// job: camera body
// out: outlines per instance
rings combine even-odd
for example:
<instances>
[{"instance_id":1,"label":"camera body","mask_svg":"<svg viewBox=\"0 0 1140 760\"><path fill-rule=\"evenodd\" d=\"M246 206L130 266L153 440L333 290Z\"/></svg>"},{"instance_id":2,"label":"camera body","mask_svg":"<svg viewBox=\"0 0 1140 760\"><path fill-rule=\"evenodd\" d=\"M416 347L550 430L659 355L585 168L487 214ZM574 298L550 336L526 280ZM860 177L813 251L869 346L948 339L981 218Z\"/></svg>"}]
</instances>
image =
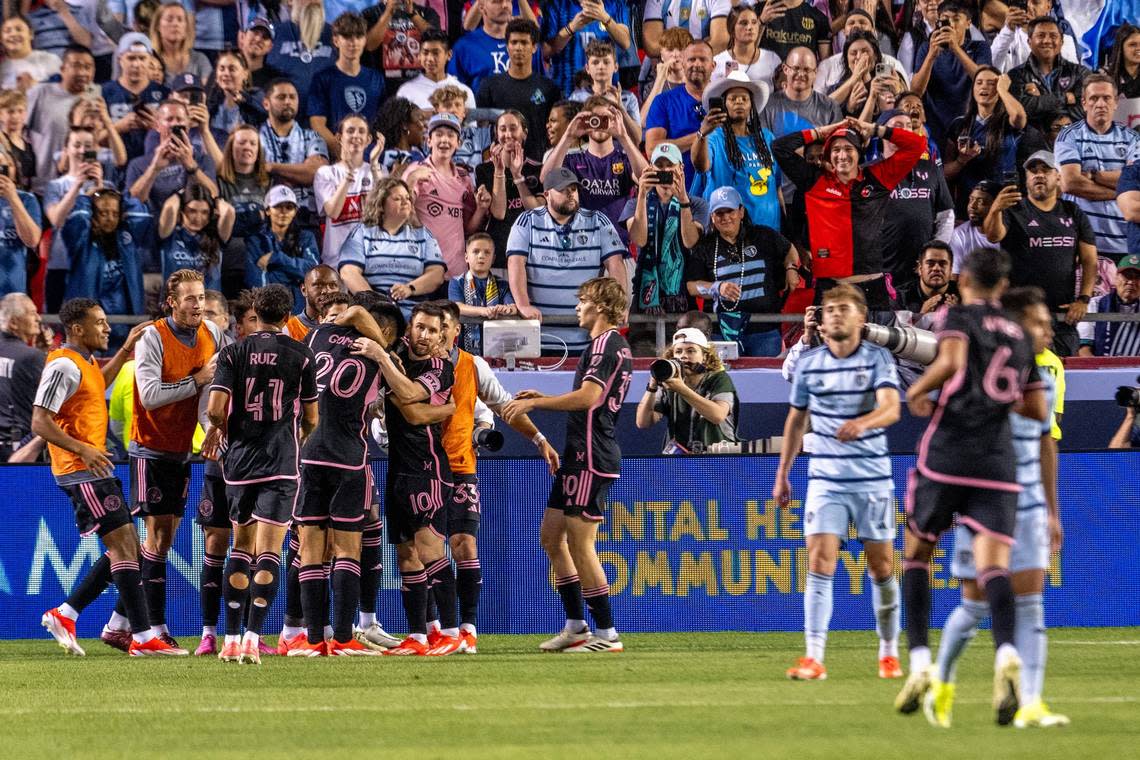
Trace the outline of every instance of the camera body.
<instances>
[{"instance_id":1,"label":"camera body","mask_svg":"<svg viewBox=\"0 0 1140 760\"><path fill-rule=\"evenodd\" d=\"M601 131L609 129L609 117L601 114L588 114L584 120L585 127L592 131Z\"/></svg>"},{"instance_id":2,"label":"camera body","mask_svg":"<svg viewBox=\"0 0 1140 760\"><path fill-rule=\"evenodd\" d=\"M1118 406L1126 408L1131 408L1135 410L1140 410L1140 388L1125 386L1118 386L1114 398Z\"/></svg>"},{"instance_id":3,"label":"camera body","mask_svg":"<svg viewBox=\"0 0 1140 760\"><path fill-rule=\"evenodd\" d=\"M682 362L676 359L659 359L650 364L650 372L655 381L660 384L671 379L681 377L683 372L683 366Z\"/></svg>"},{"instance_id":4,"label":"camera body","mask_svg":"<svg viewBox=\"0 0 1140 760\"><path fill-rule=\"evenodd\" d=\"M504 437L502 433L496 430L489 428L475 428L473 432L472 439L473 445L478 449L482 449L492 452L500 451L504 443Z\"/></svg>"}]
</instances>

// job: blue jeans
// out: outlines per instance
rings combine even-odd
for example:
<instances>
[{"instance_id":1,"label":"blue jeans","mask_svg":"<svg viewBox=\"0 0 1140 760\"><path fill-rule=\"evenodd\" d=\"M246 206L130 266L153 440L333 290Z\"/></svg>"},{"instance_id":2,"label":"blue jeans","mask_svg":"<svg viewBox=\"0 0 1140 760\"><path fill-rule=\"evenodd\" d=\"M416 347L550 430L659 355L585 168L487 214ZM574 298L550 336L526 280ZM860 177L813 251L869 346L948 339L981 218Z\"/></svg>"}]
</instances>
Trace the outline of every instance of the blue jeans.
<instances>
[{"instance_id":1,"label":"blue jeans","mask_svg":"<svg viewBox=\"0 0 1140 760\"><path fill-rule=\"evenodd\" d=\"M776 328L765 331L742 335L738 341L741 355L753 357L771 357L778 356L782 350L782 338L780 329Z\"/></svg>"}]
</instances>

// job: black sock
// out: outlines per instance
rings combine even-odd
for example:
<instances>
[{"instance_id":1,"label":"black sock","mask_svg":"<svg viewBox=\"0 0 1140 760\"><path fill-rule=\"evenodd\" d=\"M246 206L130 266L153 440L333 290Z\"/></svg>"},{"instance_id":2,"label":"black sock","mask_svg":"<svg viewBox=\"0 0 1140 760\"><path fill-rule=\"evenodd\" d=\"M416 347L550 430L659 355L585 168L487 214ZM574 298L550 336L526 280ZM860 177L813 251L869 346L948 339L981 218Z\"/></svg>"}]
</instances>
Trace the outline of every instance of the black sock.
<instances>
[{"instance_id":1,"label":"black sock","mask_svg":"<svg viewBox=\"0 0 1140 760\"><path fill-rule=\"evenodd\" d=\"M381 528L378 526L372 529L365 530L362 535L362 540L360 562L361 571L359 608L361 612L370 613L376 613L377 598L382 576L382 543Z\"/></svg>"},{"instance_id":2,"label":"black sock","mask_svg":"<svg viewBox=\"0 0 1140 760\"><path fill-rule=\"evenodd\" d=\"M426 635L427 631L426 609L428 593L428 579L424 568L413 571L401 571L402 583L402 599L407 619L409 634L417 634Z\"/></svg>"},{"instance_id":3,"label":"black sock","mask_svg":"<svg viewBox=\"0 0 1140 760\"><path fill-rule=\"evenodd\" d=\"M321 621L322 631L322 636L325 629L331 625L331 581L332 563L331 561L322 563L322 569L325 581L324 586L324 590L323 605L324 615Z\"/></svg>"},{"instance_id":4,"label":"black sock","mask_svg":"<svg viewBox=\"0 0 1140 760\"><path fill-rule=\"evenodd\" d=\"M1014 643L1014 634L1016 611L1016 601L1012 589L1010 572L1007 568L991 567L977 573L978 585L984 592L990 607L992 626L992 635L995 647Z\"/></svg>"},{"instance_id":5,"label":"black sock","mask_svg":"<svg viewBox=\"0 0 1140 760\"><path fill-rule=\"evenodd\" d=\"M304 565L299 568L298 576L303 614L306 623L308 640L310 644L318 644L323 642L323 622L327 615L327 607L326 594L327 583L322 565Z\"/></svg>"},{"instance_id":6,"label":"black sock","mask_svg":"<svg viewBox=\"0 0 1140 760\"><path fill-rule=\"evenodd\" d=\"M299 627L304 626L304 616L301 601L301 593L298 575L300 567L299 548L298 538L294 532L290 531L287 553L285 605L284 621L285 625Z\"/></svg>"},{"instance_id":7,"label":"black sock","mask_svg":"<svg viewBox=\"0 0 1140 760\"><path fill-rule=\"evenodd\" d=\"M125 603L121 595L116 601L114 611L118 614L125 617L129 617L127 614L127 608ZM141 582L141 573L140 575L140 584Z\"/></svg>"},{"instance_id":8,"label":"black sock","mask_svg":"<svg viewBox=\"0 0 1140 760\"><path fill-rule=\"evenodd\" d=\"M434 588L429 574L428 581L428 592L425 609L425 621L430 622L439 620L439 613L434 593Z\"/></svg>"},{"instance_id":9,"label":"black sock","mask_svg":"<svg viewBox=\"0 0 1140 760\"><path fill-rule=\"evenodd\" d=\"M459 602L460 623L474 625L476 621L482 580L480 563L478 559L457 562L457 570L456 585Z\"/></svg>"},{"instance_id":10,"label":"black sock","mask_svg":"<svg viewBox=\"0 0 1140 760\"><path fill-rule=\"evenodd\" d=\"M236 550L231 550L226 566L223 581L223 595L226 604L225 625L225 635L240 635L242 630L242 624L246 603L249 597L249 585L250 567L252 559L250 554ZM235 576L244 577L246 581L243 588L236 588L230 580Z\"/></svg>"},{"instance_id":11,"label":"black sock","mask_svg":"<svg viewBox=\"0 0 1140 760\"><path fill-rule=\"evenodd\" d=\"M426 571L432 590L432 596L436 604L442 630L458 628L456 597L456 581L450 558L445 556L430 564Z\"/></svg>"},{"instance_id":12,"label":"black sock","mask_svg":"<svg viewBox=\"0 0 1140 760\"><path fill-rule=\"evenodd\" d=\"M78 612L81 612L99 597L112 581L111 572L111 562L109 557L105 552L98 559L87 573L74 588L72 592L64 602Z\"/></svg>"},{"instance_id":13,"label":"black sock","mask_svg":"<svg viewBox=\"0 0 1140 760\"><path fill-rule=\"evenodd\" d=\"M142 546L140 564L150 623L153 626L165 624L166 594L166 574L167 566L166 557L149 552L146 548Z\"/></svg>"},{"instance_id":14,"label":"black sock","mask_svg":"<svg viewBox=\"0 0 1140 760\"><path fill-rule=\"evenodd\" d=\"M199 591L202 621L204 626L217 626L219 615L219 604L221 599L224 574L224 566L226 558L224 555L214 555L207 553L204 557L203 565L200 572L200 580Z\"/></svg>"},{"instance_id":15,"label":"black sock","mask_svg":"<svg viewBox=\"0 0 1140 760\"><path fill-rule=\"evenodd\" d=\"M332 583L334 608L333 613L333 636L336 641L347 642L352 638L352 626L359 599L361 567L357 560L339 556L334 562L332 576Z\"/></svg>"},{"instance_id":16,"label":"black sock","mask_svg":"<svg viewBox=\"0 0 1140 760\"><path fill-rule=\"evenodd\" d=\"M904 609L906 616L906 626L909 650L929 646L929 631L931 610L930 580L928 563L915 560L904 560L903 589Z\"/></svg>"},{"instance_id":17,"label":"black sock","mask_svg":"<svg viewBox=\"0 0 1140 760\"><path fill-rule=\"evenodd\" d=\"M582 587L577 575L555 579L555 587L561 597L567 620L585 620L585 615L582 597Z\"/></svg>"},{"instance_id":18,"label":"black sock","mask_svg":"<svg viewBox=\"0 0 1140 760\"><path fill-rule=\"evenodd\" d=\"M582 594L589 608L598 629L608 629L614 627L612 612L609 597L609 587L607 583L599 586L582 590Z\"/></svg>"},{"instance_id":19,"label":"black sock","mask_svg":"<svg viewBox=\"0 0 1140 760\"><path fill-rule=\"evenodd\" d=\"M276 595L280 577L280 554L270 551L258 555L256 566L253 571L253 580L250 587L250 596L248 621L246 630L260 635L263 623ZM259 580L258 576L269 575L269 580Z\"/></svg>"},{"instance_id":20,"label":"black sock","mask_svg":"<svg viewBox=\"0 0 1140 760\"><path fill-rule=\"evenodd\" d=\"M142 585L141 575L138 562L133 560L111 563L110 568L112 578L126 611L126 616L129 620L132 633L140 633L149 629L149 618L146 600Z\"/></svg>"}]
</instances>

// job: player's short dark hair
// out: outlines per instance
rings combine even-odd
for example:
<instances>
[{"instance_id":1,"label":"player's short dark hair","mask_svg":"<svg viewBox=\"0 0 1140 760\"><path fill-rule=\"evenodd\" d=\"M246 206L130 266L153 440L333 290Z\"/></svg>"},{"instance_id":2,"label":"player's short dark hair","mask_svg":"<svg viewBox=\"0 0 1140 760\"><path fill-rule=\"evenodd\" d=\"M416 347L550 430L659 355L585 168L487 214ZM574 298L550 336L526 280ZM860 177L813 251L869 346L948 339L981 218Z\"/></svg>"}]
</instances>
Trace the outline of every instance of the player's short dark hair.
<instances>
[{"instance_id":1,"label":"player's short dark hair","mask_svg":"<svg viewBox=\"0 0 1140 760\"><path fill-rule=\"evenodd\" d=\"M1023 315L1028 309L1040 305L1047 305L1046 295L1043 289L1037 286L1021 286L1007 289L1001 296L1002 307L1013 314L1019 316Z\"/></svg>"},{"instance_id":2,"label":"player's short dark hair","mask_svg":"<svg viewBox=\"0 0 1140 760\"><path fill-rule=\"evenodd\" d=\"M363 17L358 13L351 11L347 11L339 15L333 22L331 27L331 31L334 36L339 36L351 38L366 36L368 27Z\"/></svg>"},{"instance_id":3,"label":"player's short dark hair","mask_svg":"<svg viewBox=\"0 0 1140 760\"><path fill-rule=\"evenodd\" d=\"M389 323L393 325L395 330L397 339L402 338L406 330L406 320L402 311L399 307L389 296L373 291L362 291L353 295L353 302L366 309L381 327Z\"/></svg>"},{"instance_id":4,"label":"player's short dark hair","mask_svg":"<svg viewBox=\"0 0 1140 760\"><path fill-rule=\"evenodd\" d=\"M253 309L253 292L248 289L242 289L236 298L230 300L229 305L230 312L237 321L241 321L249 311Z\"/></svg>"},{"instance_id":5,"label":"player's short dark hair","mask_svg":"<svg viewBox=\"0 0 1140 760\"><path fill-rule=\"evenodd\" d=\"M976 248L967 254L961 266L961 272L969 272L973 281L978 287L989 290L997 287L1003 279L1008 279L1011 269L1010 256L1002 249Z\"/></svg>"},{"instance_id":6,"label":"player's short dark hair","mask_svg":"<svg viewBox=\"0 0 1140 760\"><path fill-rule=\"evenodd\" d=\"M677 325L677 330L688 327L694 328L700 330L707 338L711 338L713 333L713 324L710 314L695 310L690 310L683 314L679 319Z\"/></svg>"},{"instance_id":7,"label":"player's short dark hair","mask_svg":"<svg viewBox=\"0 0 1140 760\"><path fill-rule=\"evenodd\" d=\"M410 320L414 322L416 316L421 314L425 316L439 319L442 324L444 314L443 310L439 304L434 302L424 302L417 304L412 310Z\"/></svg>"},{"instance_id":8,"label":"player's short dark hair","mask_svg":"<svg viewBox=\"0 0 1140 760\"><path fill-rule=\"evenodd\" d=\"M1060 24L1058 20L1050 16L1038 16L1028 22L1026 32L1027 36L1031 36L1037 27L1043 25L1047 24L1055 26L1060 31Z\"/></svg>"},{"instance_id":9,"label":"player's short dark hair","mask_svg":"<svg viewBox=\"0 0 1140 760\"><path fill-rule=\"evenodd\" d=\"M323 319L333 306L340 305L350 306L354 303L352 297L342 291L321 296L318 306L319 316Z\"/></svg>"},{"instance_id":10,"label":"player's short dark hair","mask_svg":"<svg viewBox=\"0 0 1140 760\"><path fill-rule=\"evenodd\" d=\"M461 323L461 312L457 303L447 300L440 300L436 302L444 313L453 321L458 324Z\"/></svg>"},{"instance_id":11,"label":"player's short dark hair","mask_svg":"<svg viewBox=\"0 0 1140 760\"><path fill-rule=\"evenodd\" d=\"M434 27L429 27L423 31L420 37L420 46L422 50L423 45L432 42L440 43L444 45L445 49L450 50L451 46L450 40L446 32Z\"/></svg>"},{"instance_id":12,"label":"player's short dark hair","mask_svg":"<svg viewBox=\"0 0 1140 760\"><path fill-rule=\"evenodd\" d=\"M253 307L260 321L267 324L279 324L285 321L292 312L293 306L293 295L290 289L280 284L271 284L256 289L253 294Z\"/></svg>"},{"instance_id":13,"label":"player's short dark hair","mask_svg":"<svg viewBox=\"0 0 1140 760\"><path fill-rule=\"evenodd\" d=\"M538 44L541 38L541 32L538 26L535 22L528 19L518 18L514 18L507 24L506 31L506 38L508 42L512 34L524 34L530 37L534 44Z\"/></svg>"},{"instance_id":14,"label":"player's short dark hair","mask_svg":"<svg viewBox=\"0 0 1140 760\"><path fill-rule=\"evenodd\" d=\"M79 297L71 299L63 303L59 311L59 315L60 321L65 330L69 330L72 326L81 322L87 317L91 309L99 306L99 303L92 299Z\"/></svg>"},{"instance_id":15,"label":"player's short dark hair","mask_svg":"<svg viewBox=\"0 0 1140 760\"><path fill-rule=\"evenodd\" d=\"M946 253L952 263L954 258L953 249L946 243L937 239L932 239L923 244L919 258L919 264L922 261L927 250L938 250Z\"/></svg>"},{"instance_id":16,"label":"player's short dark hair","mask_svg":"<svg viewBox=\"0 0 1140 760\"><path fill-rule=\"evenodd\" d=\"M230 312L230 305L224 294L218 290L207 289L205 292L205 300L214 302L220 304L228 315Z\"/></svg>"}]
</instances>

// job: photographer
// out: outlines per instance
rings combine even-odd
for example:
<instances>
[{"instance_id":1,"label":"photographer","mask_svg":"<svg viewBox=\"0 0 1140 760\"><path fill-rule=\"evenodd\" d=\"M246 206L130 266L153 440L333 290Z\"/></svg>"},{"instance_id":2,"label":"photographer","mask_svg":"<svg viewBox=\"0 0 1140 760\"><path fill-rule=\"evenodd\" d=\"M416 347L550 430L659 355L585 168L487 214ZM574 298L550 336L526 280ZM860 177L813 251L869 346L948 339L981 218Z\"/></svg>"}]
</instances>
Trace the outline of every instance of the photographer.
<instances>
[{"instance_id":1,"label":"photographer","mask_svg":"<svg viewBox=\"0 0 1140 760\"><path fill-rule=\"evenodd\" d=\"M648 429L665 417L669 434L662 453L702 453L712 445L724 442L736 442L739 413L739 401L735 388L715 350L701 331L695 328L683 328L674 334L672 347L665 353L665 358L654 363L651 378L637 407L636 422L638 428ZM672 367L672 376L660 381L658 371Z\"/></svg>"},{"instance_id":2,"label":"photographer","mask_svg":"<svg viewBox=\"0 0 1140 760\"><path fill-rule=\"evenodd\" d=\"M1117 449L1140 448L1140 427L1137 423L1137 405L1133 403L1124 404L1127 412L1120 426L1111 439L1108 445L1108 449ZM1120 404L1122 400L1122 392L1127 392L1130 397L1129 401L1135 401L1138 389L1122 387L1117 390L1117 403Z\"/></svg>"}]
</instances>

